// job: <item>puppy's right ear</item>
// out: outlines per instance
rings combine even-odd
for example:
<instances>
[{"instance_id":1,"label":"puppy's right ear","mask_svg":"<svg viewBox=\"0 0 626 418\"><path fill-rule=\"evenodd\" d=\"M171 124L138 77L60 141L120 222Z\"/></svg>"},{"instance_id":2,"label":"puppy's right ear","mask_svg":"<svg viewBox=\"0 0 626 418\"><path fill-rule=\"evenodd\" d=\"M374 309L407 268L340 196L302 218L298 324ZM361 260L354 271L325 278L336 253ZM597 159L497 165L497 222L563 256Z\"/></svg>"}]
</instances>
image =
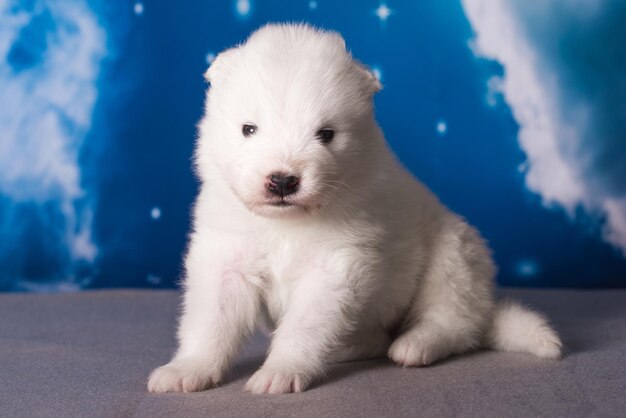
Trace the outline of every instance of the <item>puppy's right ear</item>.
<instances>
[{"instance_id":1,"label":"puppy's right ear","mask_svg":"<svg viewBox=\"0 0 626 418\"><path fill-rule=\"evenodd\" d=\"M207 82L214 84L225 74L228 72L232 65L231 61L238 52L238 47L234 47L226 50L218 54L204 74L204 77Z\"/></svg>"}]
</instances>

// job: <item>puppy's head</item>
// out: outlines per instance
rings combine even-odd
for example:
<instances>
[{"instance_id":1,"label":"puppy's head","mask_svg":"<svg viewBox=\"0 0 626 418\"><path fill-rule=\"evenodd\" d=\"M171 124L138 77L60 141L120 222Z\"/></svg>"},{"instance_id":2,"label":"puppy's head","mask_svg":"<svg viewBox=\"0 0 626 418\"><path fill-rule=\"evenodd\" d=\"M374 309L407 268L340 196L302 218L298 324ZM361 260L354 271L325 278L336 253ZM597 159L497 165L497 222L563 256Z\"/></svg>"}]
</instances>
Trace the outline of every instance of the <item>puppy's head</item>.
<instances>
[{"instance_id":1,"label":"puppy's head","mask_svg":"<svg viewBox=\"0 0 626 418\"><path fill-rule=\"evenodd\" d=\"M370 156L377 130L372 111L372 95L382 87L374 75L352 58L339 34L320 30L304 25L268 25L253 33L245 43L220 53L205 74L211 85L207 95L206 115L201 125L197 156L200 177L208 176L208 165L215 167L220 181L229 187L246 207L260 215L273 217L298 216L317 211L341 201L344 195L352 192Z\"/></svg>"}]
</instances>

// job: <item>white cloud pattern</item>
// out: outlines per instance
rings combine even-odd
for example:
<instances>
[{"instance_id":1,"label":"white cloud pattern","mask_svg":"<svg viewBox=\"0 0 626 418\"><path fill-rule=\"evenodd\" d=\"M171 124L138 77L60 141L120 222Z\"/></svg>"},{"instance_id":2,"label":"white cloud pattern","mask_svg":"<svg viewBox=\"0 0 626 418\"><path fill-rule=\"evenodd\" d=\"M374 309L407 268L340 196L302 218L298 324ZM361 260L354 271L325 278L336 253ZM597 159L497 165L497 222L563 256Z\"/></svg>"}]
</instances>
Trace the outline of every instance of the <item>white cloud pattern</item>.
<instances>
[{"instance_id":1,"label":"white cloud pattern","mask_svg":"<svg viewBox=\"0 0 626 418\"><path fill-rule=\"evenodd\" d=\"M595 39L583 45L577 40L568 40L574 22L578 32L588 29L583 36L594 34L593 29L603 24L597 20L608 2L600 0L577 0L569 3L556 0L529 3L521 0L463 0L462 5L476 35L471 44L476 55L499 62L504 67L504 76L498 80L498 87L519 126L518 141L528 160L525 166L525 179L528 189L540 195L545 205L563 207L572 217L579 207L604 219L603 236L606 241L619 248L626 256L626 192L608 186L614 182L603 165L607 158L601 154L613 151L613 155L624 156L624 149L608 133L601 133L598 103L594 96L603 84L610 84L611 80L593 84L584 72L597 71L583 66L573 60L571 56L585 56L585 48L610 43L610 39ZM597 62L598 68L606 68L614 58L610 54L595 56L606 62ZM545 47L546 38L569 41L564 45ZM580 49L571 55L567 55L567 47ZM624 125L615 130L623 135Z\"/></svg>"},{"instance_id":2,"label":"white cloud pattern","mask_svg":"<svg viewBox=\"0 0 626 418\"><path fill-rule=\"evenodd\" d=\"M81 185L80 149L90 128L97 95L96 85L101 61L106 52L106 36L96 17L85 1L59 2L36 2L30 7L9 1L0 3L0 107L0 194L6 207L2 208L5 219L0 225L0 234L7 239L21 230L14 225L20 221L20 208L25 205L52 207L62 215L62 220L47 221L46 228L54 229L65 240L57 245L66 246L70 261L92 262L98 253L92 238L92 208L89 203L90 197ZM72 275L72 268L68 266L65 274Z\"/></svg>"}]
</instances>

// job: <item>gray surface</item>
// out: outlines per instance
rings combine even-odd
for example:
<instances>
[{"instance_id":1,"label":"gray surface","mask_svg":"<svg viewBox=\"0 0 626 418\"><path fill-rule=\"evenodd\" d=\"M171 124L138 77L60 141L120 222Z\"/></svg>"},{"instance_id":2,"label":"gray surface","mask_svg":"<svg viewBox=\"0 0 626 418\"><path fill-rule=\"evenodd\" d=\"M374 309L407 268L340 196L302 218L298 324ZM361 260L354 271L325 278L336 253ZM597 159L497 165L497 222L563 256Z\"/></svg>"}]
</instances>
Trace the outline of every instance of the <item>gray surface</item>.
<instances>
[{"instance_id":1,"label":"gray surface","mask_svg":"<svg viewBox=\"0 0 626 418\"><path fill-rule=\"evenodd\" d=\"M378 416L569 416L626 416L626 291L503 291L547 313L562 335L568 353L562 361L544 361L523 354L482 352L457 357L427 368L403 369L383 360L341 364L332 370L328 379L300 395L256 396L241 391L246 379L262 362L266 341L257 336L239 359L230 379L219 388L196 394L148 394L145 389L146 377L153 368L166 362L175 346L174 331L178 299L173 291L106 291L52 295L0 294L0 417L61 416L65 417L114 416L164 417L181 416L313 416L317 417Z\"/></svg>"}]
</instances>

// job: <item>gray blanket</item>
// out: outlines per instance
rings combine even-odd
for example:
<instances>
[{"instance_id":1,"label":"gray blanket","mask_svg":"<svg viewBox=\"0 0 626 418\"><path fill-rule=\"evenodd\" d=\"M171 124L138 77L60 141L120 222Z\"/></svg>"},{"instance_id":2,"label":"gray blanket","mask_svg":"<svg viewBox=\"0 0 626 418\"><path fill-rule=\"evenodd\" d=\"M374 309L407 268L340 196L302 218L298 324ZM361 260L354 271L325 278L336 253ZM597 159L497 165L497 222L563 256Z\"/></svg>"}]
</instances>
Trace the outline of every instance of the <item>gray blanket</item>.
<instances>
[{"instance_id":1,"label":"gray blanket","mask_svg":"<svg viewBox=\"0 0 626 418\"><path fill-rule=\"evenodd\" d=\"M218 388L195 394L148 394L145 388L146 379L151 370L167 361L175 348L175 320L178 310L178 294L171 291L129 291L123 290L50 295L0 294L0 417L56 416L60 417L123 416L156 417L192 416L331 417L367 416L464 416L523 417L626 416L626 291L506 290L502 295L514 297L547 313L561 334L566 347L565 358L560 361L546 361L522 354L483 351L455 357L427 368L401 368L384 359L341 364L332 368L327 379L301 395L255 396L242 391L245 381L262 362L267 344L267 339L259 334L246 346L228 380Z\"/></svg>"}]
</instances>

